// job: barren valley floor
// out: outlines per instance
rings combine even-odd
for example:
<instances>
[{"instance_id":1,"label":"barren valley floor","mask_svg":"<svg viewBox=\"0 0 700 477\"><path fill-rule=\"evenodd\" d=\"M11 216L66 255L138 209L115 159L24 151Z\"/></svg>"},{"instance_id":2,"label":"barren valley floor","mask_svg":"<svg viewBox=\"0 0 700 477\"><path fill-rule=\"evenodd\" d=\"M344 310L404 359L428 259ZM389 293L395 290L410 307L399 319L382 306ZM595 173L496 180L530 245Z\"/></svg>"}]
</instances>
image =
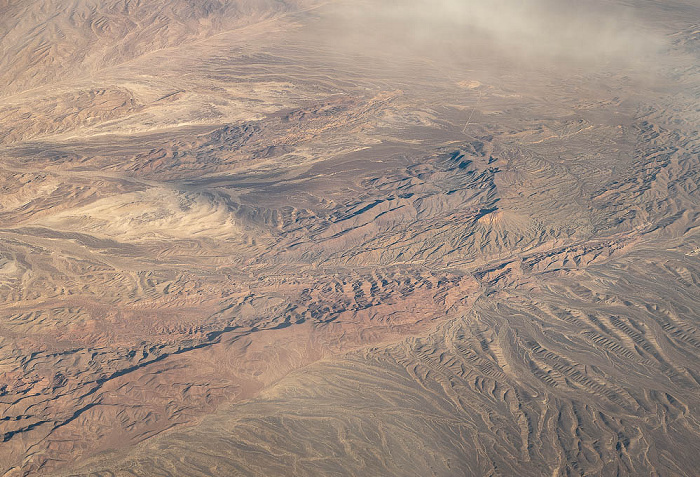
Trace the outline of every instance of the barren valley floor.
<instances>
[{"instance_id":1,"label":"barren valley floor","mask_svg":"<svg viewBox=\"0 0 700 477\"><path fill-rule=\"evenodd\" d=\"M446 15L426 16L420 0L396 0L388 9L366 1L31 1L0 1L0 475L132 476L327 475L632 475L693 476L700 465L700 8L695 1L593 2L568 25L568 11L543 0L509 18L510 0L465 12L442 0L430 8ZM539 30L547 30L568 49L557 50ZM545 16L548 28L519 23Z\"/></svg>"}]
</instances>

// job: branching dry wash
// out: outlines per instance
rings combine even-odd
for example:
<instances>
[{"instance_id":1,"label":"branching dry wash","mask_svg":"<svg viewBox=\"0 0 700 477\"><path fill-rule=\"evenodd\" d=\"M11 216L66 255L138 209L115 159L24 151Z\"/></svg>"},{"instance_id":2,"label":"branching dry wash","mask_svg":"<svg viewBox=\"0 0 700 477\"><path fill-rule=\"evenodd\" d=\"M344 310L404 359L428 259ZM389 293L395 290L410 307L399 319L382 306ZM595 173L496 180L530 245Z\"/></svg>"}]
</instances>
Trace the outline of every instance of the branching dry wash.
<instances>
[{"instance_id":1,"label":"branching dry wash","mask_svg":"<svg viewBox=\"0 0 700 477\"><path fill-rule=\"evenodd\" d=\"M696 475L700 461L700 6L693 0L593 1L349 0L69 0L0 0L0 476L460 475Z\"/></svg>"}]
</instances>

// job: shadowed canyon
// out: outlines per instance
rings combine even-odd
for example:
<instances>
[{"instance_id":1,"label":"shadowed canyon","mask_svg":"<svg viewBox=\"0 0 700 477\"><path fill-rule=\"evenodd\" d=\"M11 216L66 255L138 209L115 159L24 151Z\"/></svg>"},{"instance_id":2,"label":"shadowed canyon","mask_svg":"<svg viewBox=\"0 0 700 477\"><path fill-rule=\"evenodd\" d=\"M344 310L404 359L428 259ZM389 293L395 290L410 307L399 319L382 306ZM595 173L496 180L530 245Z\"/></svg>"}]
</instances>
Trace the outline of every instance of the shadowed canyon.
<instances>
[{"instance_id":1,"label":"shadowed canyon","mask_svg":"<svg viewBox=\"0 0 700 477\"><path fill-rule=\"evenodd\" d=\"M110 476L695 476L700 468L700 4L693 0L531 0L385 0L0 0L0 476Z\"/></svg>"}]
</instances>

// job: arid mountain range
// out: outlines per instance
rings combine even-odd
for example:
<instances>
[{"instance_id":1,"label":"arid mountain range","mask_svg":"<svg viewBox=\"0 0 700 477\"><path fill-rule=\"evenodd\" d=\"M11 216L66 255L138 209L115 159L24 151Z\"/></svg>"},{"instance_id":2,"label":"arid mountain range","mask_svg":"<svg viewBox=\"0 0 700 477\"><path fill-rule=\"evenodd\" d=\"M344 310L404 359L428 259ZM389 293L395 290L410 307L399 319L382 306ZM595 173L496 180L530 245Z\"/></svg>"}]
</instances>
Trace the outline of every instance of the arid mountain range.
<instances>
[{"instance_id":1,"label":"arid mountain range","mask_svg":"<svg viewBox=\"0 0 700 477\"><path fill-rule=\"evenodd\" d=\"M465 0L0 0L0 476L544 476L613 475L696 476L700 467L700 4L692 0L491 1Z\"/></svg>"}]
</instances>

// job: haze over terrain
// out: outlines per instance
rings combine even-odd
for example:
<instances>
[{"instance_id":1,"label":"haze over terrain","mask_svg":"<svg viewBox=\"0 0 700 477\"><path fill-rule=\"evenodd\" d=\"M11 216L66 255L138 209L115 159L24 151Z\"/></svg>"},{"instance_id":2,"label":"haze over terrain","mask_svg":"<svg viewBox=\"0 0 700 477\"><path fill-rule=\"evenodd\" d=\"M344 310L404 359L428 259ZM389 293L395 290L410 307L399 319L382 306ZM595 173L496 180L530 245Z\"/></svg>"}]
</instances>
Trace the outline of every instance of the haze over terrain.
<instances>
[{"instance_id":1,"label":"haze over terrain","mask_svg":"<svg viewBox=\"0 0 700 477\"><path fill-rule=\"evenodd\" d=\"M622 475L695 476L700 462L700 4L692 0L533 0L383 0L0 0L0 476L460 475L525 476Z\"/></svg>"}]
</instances>

